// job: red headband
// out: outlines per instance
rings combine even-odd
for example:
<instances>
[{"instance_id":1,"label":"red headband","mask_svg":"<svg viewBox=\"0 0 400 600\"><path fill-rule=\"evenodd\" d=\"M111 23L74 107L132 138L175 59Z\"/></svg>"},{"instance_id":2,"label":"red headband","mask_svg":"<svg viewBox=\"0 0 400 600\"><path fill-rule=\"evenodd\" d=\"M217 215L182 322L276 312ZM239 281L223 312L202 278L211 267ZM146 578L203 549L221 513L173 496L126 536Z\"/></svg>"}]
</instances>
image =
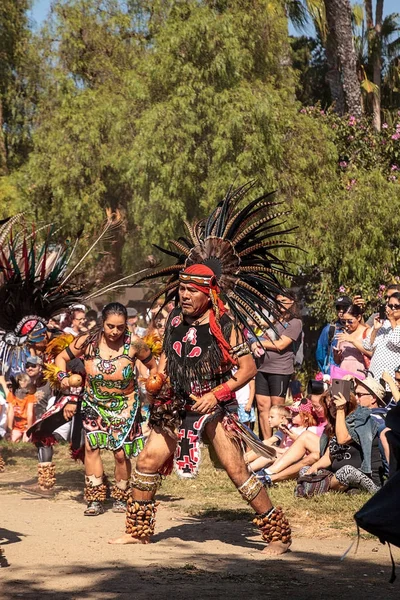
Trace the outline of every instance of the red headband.
<instances>
[{"instance_id":1,"label":"red headband","mask_svg":"<svg viewBox=\"0 0 400 600\"><path fill-rule=\"evenodd\" d=\"M220 293L220 289L217 283L216 277L213 271L205 265L201 264L196 264L188 267L179 275L179 280L183 283L190 285L196 289L208 295L211 289L215 290L218 295Z\"/></svg>"},{"instance_id":2,"label":"red headband","mask_svg":"<svg viewBox=\"0 0 400 600\"><path fill-rule=\"evenodd\" d=\"M236 363L230 353L231 347L224 337L219 324L219 319L226 311L224 305L219 297L220 291L215 274L210 268L202 264L195 264L188 267L178 276L181 283L187 284L202 292L210 297L212 304L212 310L210 311L209 322L211 332L217 340L218 345L226 362ZM219 313L217 317L216 312Z\"/></svg>"}]
</instances>

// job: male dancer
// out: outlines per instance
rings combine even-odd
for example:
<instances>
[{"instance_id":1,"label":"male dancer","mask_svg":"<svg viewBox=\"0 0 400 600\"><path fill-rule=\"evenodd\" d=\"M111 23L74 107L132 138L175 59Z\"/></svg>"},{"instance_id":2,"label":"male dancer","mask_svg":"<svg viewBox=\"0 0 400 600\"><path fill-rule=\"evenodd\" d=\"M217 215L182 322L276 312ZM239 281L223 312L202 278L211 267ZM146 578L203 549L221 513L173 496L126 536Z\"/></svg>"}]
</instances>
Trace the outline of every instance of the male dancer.
<instances>
[{"instance_id":1,"label":"male dancer","mask_svg":"<svg viewBox=\"0 0 400 600\"><path fill-rule=\"evenodd\" d=\"M291 531L288 522L281 509L273 507L265 489L253 473L249 476L240 446L230 433L235 429L235 419L232 415L237 407L235 392L248 382L256 374L256 367L237 325L227 316L220 295L223 290L232 311L239 322L243 322L243 309L248 311L258 325L264 317L260 309L267 303L271 310L273 296L278 286L276 280L267 282L266 252L256 266L242 259L234 242L246 240L246 235L251 234L252 246L258 242L258 248L242 246L248 256L258 257L262 242L257 235L258 220L250 225L253 207L258 211L267 205L260 198L238 213L233 212L239 191L227 195L227 198L200 228L190 229L191 237L197 244L192 248L189 242L176 245L186 257L185 265L176 265L177 279L170 278L168 288L178 293L179 305L170 315L158 372L168 378L153 404L150 421L152 429L148 442L138 459L132 481L132 496L128 501L125 535L110 542L119 544L148 543L154 531L156 509L154 497L163 475L170 471L171 457L175 457L175 467L186 477L196 473L199 459L199 438L204 430L218 458L241 495L257 513L253 522L261 528L263 538L268 544L263 552L274 555L286 552L291 544ZM243 289L250 288L259 305L250 304L239 288L244 273L256 273L253 279L243 282ZM238 368L234 377L231 370L234 365ZM274 217L264 217L264 223ZM209 231L218 235L204 235ZM174 436L174 428L179 432Z\"/></svg>"}]
</instances>

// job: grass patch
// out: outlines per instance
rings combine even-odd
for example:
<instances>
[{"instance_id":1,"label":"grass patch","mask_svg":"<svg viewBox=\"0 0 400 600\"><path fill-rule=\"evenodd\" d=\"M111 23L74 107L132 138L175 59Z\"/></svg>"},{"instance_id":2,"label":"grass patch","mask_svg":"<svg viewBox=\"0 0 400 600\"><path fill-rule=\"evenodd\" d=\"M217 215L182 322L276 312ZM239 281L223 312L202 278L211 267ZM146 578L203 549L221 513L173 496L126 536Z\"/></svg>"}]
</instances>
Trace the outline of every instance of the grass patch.
<instances>
[{"instance_id":1,"label":"grass patch","mask_svg":"<svg viewBox=\"0 0 400 600\"><path fill-rule=\"evenodd\" d=\"M238 493L224 471L217 470L213 467L207 449L203 447L200 474L196 479L180 480L175 473L165 479L159 492L159 498L170 503L170 507L193 517L211 518L218 520L249 520L253 512L245 506ZM294 482L285 482L270 490L271 499L275 505L282 506L290 519L296 536L324 538L345 535L354 536L356 531L353 515L369 498L368 494L350 496L333 492L307 500L294 497ZM5 473L0 474L0 492L18 487L21 482L35 477L37 464L36 448L31 444L0 442L0 451L7 464ZM69 456L69 445L59 444L55 446L54 458L57 474L57 484L66 492L82 495L84 476L82 464L73 462ZM102 455L106 473L112 478L114 468L112 453L103 451Z\"/></svg>"}]
</instances>

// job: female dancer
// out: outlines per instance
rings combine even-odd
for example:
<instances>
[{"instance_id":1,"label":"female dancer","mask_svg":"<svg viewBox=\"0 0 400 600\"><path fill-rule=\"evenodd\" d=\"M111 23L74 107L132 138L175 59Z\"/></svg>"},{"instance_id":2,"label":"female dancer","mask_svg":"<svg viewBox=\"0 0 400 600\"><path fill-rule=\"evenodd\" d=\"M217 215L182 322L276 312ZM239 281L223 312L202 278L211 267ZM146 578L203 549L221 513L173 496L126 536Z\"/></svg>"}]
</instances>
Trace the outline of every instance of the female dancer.
<instances>
[{"instance_id":1,"label":"female dancer","mask_svg":"<svg viewBox=\"0 0 400 600\"><path fill-rule=\"evenodd\" d=\"M103 481L104 471L99 449L107 449L113 451L115 460L115 482L111 494L114 499L113 511L124 512L127 492L131 471L130 457L137 455L143 448L143 438L141 429L140 404L135 373L135 362L137 358L149 369L151 375L157 371L157 366L150 350L144 342L129 332L127 328L127 310L121 303L109 303L102 311L102 327L91 333L78 336L68 347L56 357L55 364L61 370L58 374L62 389L66 392L74 384L66 371L66 365L69 360L81 356L84 362L86 377L82 400L81 413L85 437L85 497L88 503L84 515L93 516L104 513L102 502L106 500L106 486ZM76 411L76 403L68 403L63 412L66 418L72 418Z\"/></svg>"}]
</instances>

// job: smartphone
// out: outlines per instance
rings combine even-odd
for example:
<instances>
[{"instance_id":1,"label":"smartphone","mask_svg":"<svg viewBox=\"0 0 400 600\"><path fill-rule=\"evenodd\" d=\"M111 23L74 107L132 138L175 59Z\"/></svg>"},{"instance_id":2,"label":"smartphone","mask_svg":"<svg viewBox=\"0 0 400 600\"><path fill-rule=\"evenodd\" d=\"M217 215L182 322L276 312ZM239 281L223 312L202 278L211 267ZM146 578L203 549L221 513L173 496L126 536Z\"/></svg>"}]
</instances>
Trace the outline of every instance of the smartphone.
<instances>
[{"instance_id":1,"label":"smartphone","mask_svg":"<svg viewBox=\"0 0 400 600\"><path fill-rule=\"evenodd\" d=\"M386 319L386 307L385 305L381 305L380 307L379 305L379 319L382 321Z\"/></svg>"},{"instance_id":2,"label":"smartphone","mask_svg":"<svg viewBox=\"0 0 400 600\"><path fill-rule=\"evenodd\" d=\"M333 379L332 381L331 390L332 396L336 396L340 393L344 396L347 402L349 402L350 398L351 385L351 381L340 379Z\"/></svg>"}]
</instances>

